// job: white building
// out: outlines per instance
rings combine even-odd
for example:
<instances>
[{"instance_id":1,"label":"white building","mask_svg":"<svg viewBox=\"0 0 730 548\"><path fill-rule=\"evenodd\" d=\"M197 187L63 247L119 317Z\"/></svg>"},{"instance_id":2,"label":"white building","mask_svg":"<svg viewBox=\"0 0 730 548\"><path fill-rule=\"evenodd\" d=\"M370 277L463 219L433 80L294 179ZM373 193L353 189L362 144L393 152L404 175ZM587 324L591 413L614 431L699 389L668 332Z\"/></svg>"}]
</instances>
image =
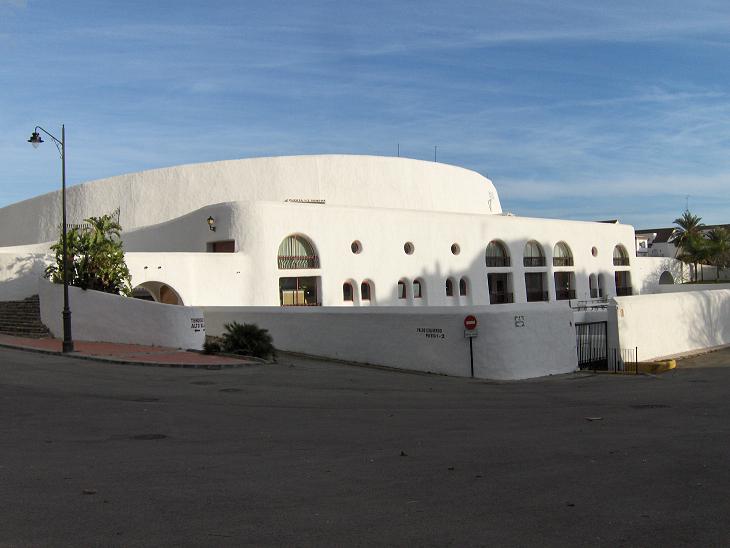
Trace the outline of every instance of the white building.
<instances>
[{"instance_id":1,"label":"white building","mask_svg":"<svg viewBox=\"0 0 730 548\"><path fill-rule=\"evenodd\" d=\"M192 305L286 306L293 305L358 306L400 305L405 306L485 305L599 298L643 292L654 283L636 268L634 229L628 225L518 217L503 212L495 185L480 174L459 167L404 158L338 155L246 159L180 166L124 175L67 188L69 224L119 209L127 258L138 297L147 295L159 301ZM60 221L59 191L0 208L0 251L6 262L45 251L57 238ZM34 291L31 283L24 291L23 276L39 272L38 268L4 269L0 296Z\"/></svg>"}]
</instances>

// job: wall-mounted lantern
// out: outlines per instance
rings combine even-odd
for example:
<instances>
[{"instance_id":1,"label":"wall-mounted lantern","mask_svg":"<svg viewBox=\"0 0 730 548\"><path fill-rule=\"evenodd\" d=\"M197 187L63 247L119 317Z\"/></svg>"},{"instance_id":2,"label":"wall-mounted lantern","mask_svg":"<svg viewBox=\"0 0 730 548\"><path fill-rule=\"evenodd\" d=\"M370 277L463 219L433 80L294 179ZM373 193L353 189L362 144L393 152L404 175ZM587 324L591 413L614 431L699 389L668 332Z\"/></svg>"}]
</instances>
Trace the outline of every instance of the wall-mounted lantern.
<instances>
[{"instance_id":1,"label":"wall-mounted lantern","mask_svg":"<svg viewBox=\"0 0 730 548\"><path fill-rule=\"evenodd\" d=\"M208 225L210 230L215 232L216 231L215 220L212 216L209 216L207 220Z\"/></svg>"}]
</instances>

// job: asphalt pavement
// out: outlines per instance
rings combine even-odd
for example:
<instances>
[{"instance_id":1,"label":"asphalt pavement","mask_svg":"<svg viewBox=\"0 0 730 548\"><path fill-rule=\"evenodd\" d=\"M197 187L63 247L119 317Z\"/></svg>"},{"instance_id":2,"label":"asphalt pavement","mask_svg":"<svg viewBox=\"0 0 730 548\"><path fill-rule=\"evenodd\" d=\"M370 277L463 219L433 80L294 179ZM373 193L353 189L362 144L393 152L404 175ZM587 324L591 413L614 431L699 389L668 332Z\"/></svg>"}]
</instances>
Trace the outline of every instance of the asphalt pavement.
<instances>
[{"instance_id":1,"label":"asphalt pavement","mask_svg":"<svg viewBox=\"0 0 730 548\"><path fill-rule=\"evenodd\" d=\"M0 348L0 546L720 546L730 544L730 419L730 349L679 361L679 369L656 376L577 374L523 382L495 382L388 371L283 356L280 363L214 371L128 366Z\"/></svg>"}]
</instances>

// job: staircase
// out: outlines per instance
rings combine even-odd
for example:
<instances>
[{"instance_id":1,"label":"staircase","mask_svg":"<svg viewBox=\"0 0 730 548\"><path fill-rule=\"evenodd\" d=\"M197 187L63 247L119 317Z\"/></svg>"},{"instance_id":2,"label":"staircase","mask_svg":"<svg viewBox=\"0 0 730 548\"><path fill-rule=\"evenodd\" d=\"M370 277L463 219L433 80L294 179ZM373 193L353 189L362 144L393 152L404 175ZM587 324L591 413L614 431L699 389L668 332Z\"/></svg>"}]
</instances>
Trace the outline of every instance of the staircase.
<instances>
[{"instance_id":1,"label":"staircase","mask_svg":"<svg viewBox=\"0 0 730 548\"><path fill-rule=\"evenodd\" d=\"M11 335L20 337L39 338L50 337L51 335L47 327L41 322L40 313L40 305L38 294L21 301L0 301L0 334Z\"/></svg>"}]
</instances>

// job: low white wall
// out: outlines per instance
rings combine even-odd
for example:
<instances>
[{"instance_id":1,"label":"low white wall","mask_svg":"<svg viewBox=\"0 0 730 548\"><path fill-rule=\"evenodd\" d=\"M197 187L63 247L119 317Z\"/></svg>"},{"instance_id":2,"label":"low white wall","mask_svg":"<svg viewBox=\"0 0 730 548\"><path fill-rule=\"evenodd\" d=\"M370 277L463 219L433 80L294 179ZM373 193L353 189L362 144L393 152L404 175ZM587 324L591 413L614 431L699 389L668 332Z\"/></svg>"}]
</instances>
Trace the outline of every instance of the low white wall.
<instances>
[{"instance_id":1,"label":"low white wall","mask_svg":"<svg viewBox=\"0 0 730 548\"><path fill-rule=\"evenodd\" d=\"M730 283L710 283L706 284L685 284L663 285L659 286L658 293L665 293L688 292L697 291L720 290L726 290L730 289Z\"/></svg>"},{"instance_id":2,"label":"low white wall","mask_svg":"<svg viewBox=\"0 0 730 548\"><path fill-rule=\"evenodd\" d=\"M205 325L203 312L200 308L168 305L135 299L94 291L85 291L75 287L69 287L69 303L72 314L72 333L74 340L126 343L189 349L202 349L205 336ZM41 319L55 337L63 337L62 313L63 305L63 286L41 280L37 288L40 297Z\"/></svg>"},{"instance_id":3,"label":"low white wall","mask_svg":"<svg viewBox=\"0 0 730 548\"><path fill-rule=\"evenodd\" d=\"M463 308L433 307L414 309L398 307L358 308L332 307L290 308L272 307L204 307L208 335L223 334L225 322L254 323L269 330L278 349L356 362L460 376L470 376L469 340L464 337L463 319L469 313L478 318L478 335L473 341L475 377L497 379L521 379L575 371L577 364L574 329L571 310L567 306L547 304L543 306L507 305Z\"/></svg>"},{"instance_id":4,"label":"low white wall","mask_svg":"<svg viewBox=\"0 0 730 548\"><path fill-rule=\"evenodd\" d=\"M683 353L730 344L730 289L712 291L696 291L614 298L617 306L609 308L609 314L615 317L620 348L638 348L638 360L649 360L668 357Z\"/></svg>"}]
</instances>

